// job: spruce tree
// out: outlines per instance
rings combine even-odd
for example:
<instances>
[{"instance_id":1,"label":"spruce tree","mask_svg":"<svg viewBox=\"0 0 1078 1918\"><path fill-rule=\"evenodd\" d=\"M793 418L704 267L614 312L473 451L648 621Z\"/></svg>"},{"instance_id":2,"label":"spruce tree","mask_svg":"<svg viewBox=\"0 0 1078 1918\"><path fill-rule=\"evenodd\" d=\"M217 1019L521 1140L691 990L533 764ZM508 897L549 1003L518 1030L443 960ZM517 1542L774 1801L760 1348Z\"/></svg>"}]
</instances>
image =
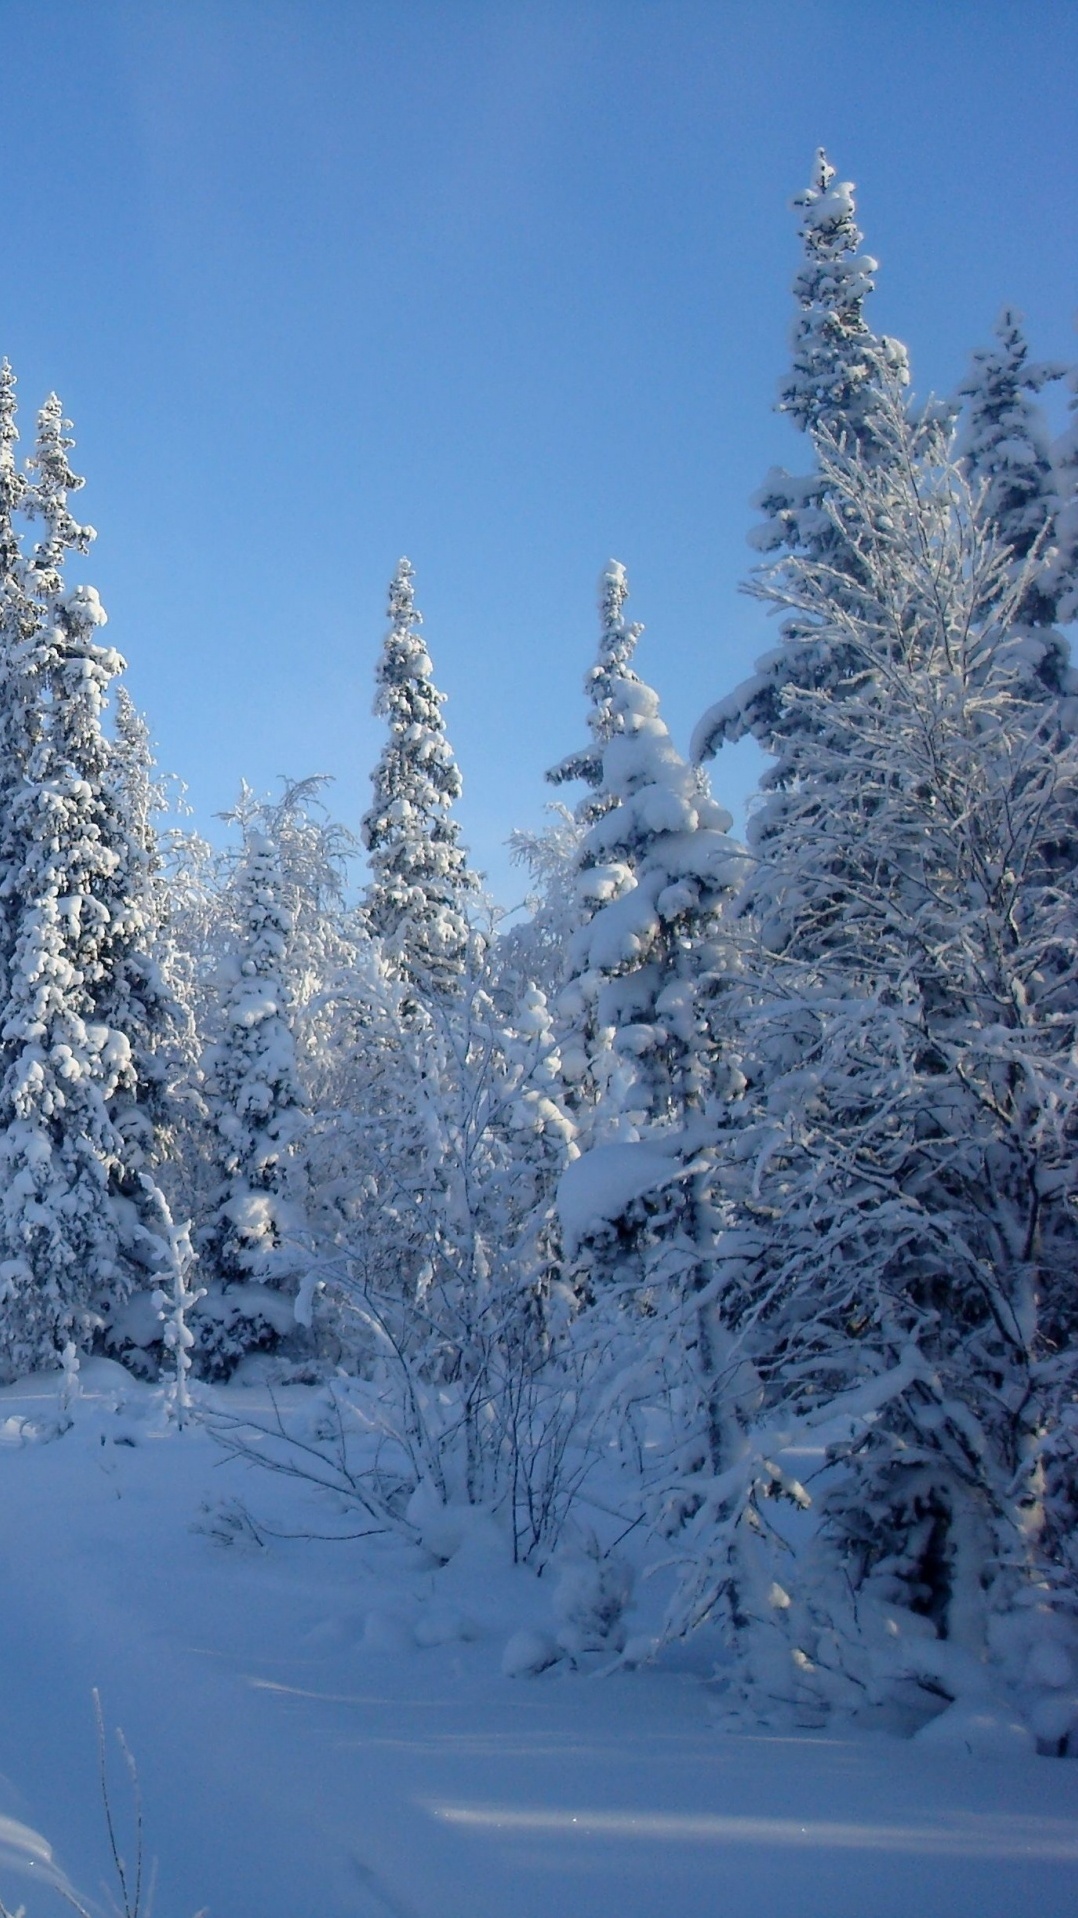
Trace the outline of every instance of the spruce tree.
<instances>
[{"instance_id":1,"label":"spruce tree","mask_svg":"<svg viewBox=\"0 0 1078 1918\"><path fill-rule=\"evenodd\" d=\"M1055 601L1058 620L1065 624L1078 619L1078 366L1070 370L1068 379L1071 395L1069 402L1070 420L1051 449L1059 504L1056 523L1056 550L1049 565L1047 585Z\"/></svg>"},{"instance_id":2,"label":"spruce tree","mask_svg":"<svg viewBox=\"0 0 1078 1918\"><path fill-rule=\"evenodd\" d=\"M14 374L6 358L0 365L0 1005L7 1003L11 961L17 922L17 879L22 867L23 847L14 823L13 806L29 753L40 726L34 676L27 672L25 649L38 624L38 613L31 597L17 518L24 504L28 479L17 463L15 449L19 440Z\"/></svg>"},{"instance_id":3,"label":"spruce tree","mask_svg":"<svg viewBox=\"0 0 1078 1918\"><path fill-rule=\"evenodd\" d=\"M618 725L612 700L623 682L636 678L630 665L644 626L625 620L624 607L630 593L626 571L622 563L611 559L599 580L600 637L596 660L585 676L584 688L589 704L587 723L591 738L587 746L569 755L546 773L548 782L557 785L580 780L590 789L574 810L579 824L588 824L596 814L615 802L612 795L601 796L603 750Z\"/></svg>"},{"instance_id":4,"label":"spruce tree","mask_svg":"<svg viewBox=\"0 0 1078 1918\"><path fill-rule=\"evenodd\" d=\"M1031 362L1019 312L1004 306L995 328L995 345L974 352L971 370L957 391L964 402L957 447L973 492L983 492L985 514L1013 555L1015 576L1023 576L1019 613L1022 623L1034 629L1051 628L1057 613L1057 596L1051 584L1051 543L1059 502L1051 458L1047 420L1033 397L1067 371L1061 364ZM1048 693L1060 692L1066 675L1066 649L1046 636L1038 673Z\"/></svg>"},{"instance_id":5,"label":"spruce tree","mask_svg":"<svg viewBox=\"0 0 1078 1918\"><path fill-rule=\"evenodd\" d=\"M594 1104L579 1114L582 1154L561 1177L559 1196L570 1273L584 1308L578 1338L596 1357L611 1402L622 1405L627 1452L645 1444L647 1492L658 1499L667 1475L715 1460L719 1400L726 1389L719 1363L721 1340L715 1309L715 1152L727 1103L741 1082L726 1060L723 1004L728 963L724 913L745 881L745 853L730 836L731 817L713 800L703 775L680 758L661 719L656 694L631 673L610 688L611 734L603 754L600 796L613 802L597 810L584 844L587 858L624 864L631 881L580 928L571 946L574 978L568 994L583 1003Z\"/></svg>"},{"instance_id":6,"label":"spruce tree","mask_svg":"<svg viewBox=\"0 0 1078 1918\"><path fill-rule=\"evenodd\" d=\"M804 262L793 282L797 311L792 333L792 366L780 386L778 407L809 440L820 431L850 440L869 456L876 438L874 422L881 376L908 378L905 349L896 341L875 335L864 316L865 302L874 289L877 261L861 251L863 237L856 223L852 183L841 182L820 148L810 184L793 202L801 212ZM826 489L819 471L800 480L774 468L757 501L767 517L751 538L759 551L806 550L821 558L841 550L841 538L826 511Z\"/></svg>"},{"instance_id":7,"label":"spruce tree","mask_svg":"<svg viewBox=\"0 0 1078 1918\"><path fill-rule=\"evenodd\" d=\"M611 733L603 753L600 804L581 848L584 873L613 868L627 876L617 894L603 901L576 934L570 946L571 979L562 1001L580 1008L591 1040L590 1077L601 1079L598 1131L631 1138L653 1128L677 1127L704 1103L710 1060L706 1002L697 1000L697 988L716 962L712 944L718 909L744 874L744 857L728 835L731 818L711 797L704 774L682 761L660 716L657 695L632 672L610 689Z\"/></svg>"},{"instance_id":8,"label":"spruce tree","mask_svg":"<svg viewBox=\"0 0 1078 1918\"><path fill-rule=\"evenodd\" d=\"M389 737L373 775L373 803L362 822L362 839L369 856L371 875L364 902L365 919L397 972L421 994L452 995L464 973L469 937L469 910L479 888L450 809L462 792L461 778L446 733L442 710L445 698L434 685L432 662L418 630L422 622L414 604L413 567L402 557L389 589L389 626L377 671L376 713L388 721Z\"/></svg>"},{"instance_id":9,"label":"spruce tree","mask_svg":"<svg viewBox=\"0 0 1078 1918\"><path fill-rule=\"evenodd\" d=\"M277 849L266 835L249 827L232 889L231 911L235 926L232 948L219 967L219 1035L204 1058L204 1094L211 1119L220 1185L199 1247L206 1273L226 1287L254 1283L285 1287L303 1262L298 1237L300 1220L292 1189L294 1148L304 1122L304 1100L297 1073L288 977L291 918L285 905Z\"/></svg>"},{"instance_id":10,"label":"spruce tree","mask_svg":"<svg viewBox=\"0 0 1078 1918\"><path fill-rule=\"evenodd\" d=\"M801 556L785 561L771 581L780 605L861 656L861 675L836 709L825 690L790 696L828 708L826 728L800 726L791 799L743 897L742 977L726 1008L747 1088L718 1164L717 1205L726 1222L715 1259L732 1362L728 1403L735 1411L721 1464L671 1487L671 1508L690 1512L679 1620L725 1614L743 1646L757 1646L757 1683L803 1706L981 1697L998 1685L1022 1708L1039 1737L1067 1735L1049 1669L1075 1648L1067 1594L1073 1572L1076 1231L1075 1196L1078 869L1071 826L1078 788L1078 755L1051 703L1030 692L1022 648L1021 586L1009 577L1010 556L980 524L963 477L941 449L928 460L895 392L880 417L896 457L870 461L847 444L820 442L827 481L863 562L864 592L853 606L828 567ZM803 1500L780 1456L785 1448L826 1443L830 1457L815 1542L795 1573L766 1503L779 1492Z\"/></svg>"},{"instance_id":11,"label":"spruce tree","mask_svg":"<svg viewBox=\"0 0 1078 1918\"><path fill-rule=\"evenodd\" d=\"M585 1116L603 1096L602 1071L597 1062L606 1049L595 1019L595 1005L583 976L587 969L576 950L578 936L599 908L621 896L633 883L632 870L613 844L610 853L591 828L619 802L614 790L603 783L604 752L624 724L624 694L641 683L631 663L643 625L626 621L624 607L630 591L623 564L611 559L599 580L600 638L596 660L583 681L589 704L587 723L592 737L588 745L562 761L546 775L555 784L581 779L588 789L573 813L577 829L568 916L573 929L567 940L567 972L554 1006L563 1068L571 1106L588 1137L591 1123Z\"/></svg>"},{"instance_id":12,"label":"spruce tree","mask_svg":"<svg viewBox=\"0 0 1078 1918\"><path fill-rule=\"evenodd\" d=\"M118 1088L133 1078L129 1038L102 1018L102 990L109 976L111 930L120 906L114 887L120 860L109 743L100 724L107 692L124 662L96 637L106 617L93 587L66 588L62 569L67 552L86 553L94 533L73 519L67 497L82 484L69 465L70 440L59 401L52 395L42 411L24 508L43 528L20 584L22 637L7 653L4 723L11 750L5 824L4 891L8 916L8 994L0 1040L4 1067L0 1093L0 1287L0 1342L9 1374L45 1363L70 1341L83 1347L137 1285L168 1267L167 1212L151 1179L140 1183L135 1204L120 1202L125 1149L108 1107Z\"/></svg>"},{"instance_id":13,"label":"spruce tree","mask_svg":"<svg viewBox=\"0 0 1078 1918\"><path fill-rule=\"evenodd\" d=\"M865 302L873 290L877 261L861 251L862 235L856 223L852 184L840 181L821 148L809 187L793 202L801 210L804 262L793 283L797 309L792 340L792 368L780 387L778 407L813 445L817 434L843 439L868 461L887 456L888 449L875 424L881 391L889 380L904 383L908 376L905 349L897 342L874 334L864 315ZM800 723L810 723L810 708L799 714L788 694L796 688L841 687L853 664L846 653L792 616L784 623L781 643L758 662L755 675L705 713L694 734L693 751L698 760L712 756L724 744L750 734L777 759L763 781L765 790L780 793L788 781L783 742ZM766 517L750 538L762 554L799 553L829 567L852 600L860 590L862 567L856 547L847 540L818 460L813 471L801 477L773 468L756 501ZM780 799L757 818L757 835L770 831L771 812L782 813Z\"/></svg>"},{"instance_id":14,"label":"spruce tree","mask_svg":"<svg viewBox=\"0 0 1078 1918\"><path fill-rule=\"evenodd\" d=\"M194 1026L176 980L177 959L154 815L165 805L151 753L149 729L124 686L116 688L113 739L110 752L108 789L113 846L117 856L107 897L109 918L103 977L96 995L97 1016L125 1036L130 1050L128 1067L118 1076L109 1111L124 1143L120 1185L133 1196L146 1173L155 1173L174 1152L183 1101L181 1086L193 1066Z\"/></svg>"}]
</instances>

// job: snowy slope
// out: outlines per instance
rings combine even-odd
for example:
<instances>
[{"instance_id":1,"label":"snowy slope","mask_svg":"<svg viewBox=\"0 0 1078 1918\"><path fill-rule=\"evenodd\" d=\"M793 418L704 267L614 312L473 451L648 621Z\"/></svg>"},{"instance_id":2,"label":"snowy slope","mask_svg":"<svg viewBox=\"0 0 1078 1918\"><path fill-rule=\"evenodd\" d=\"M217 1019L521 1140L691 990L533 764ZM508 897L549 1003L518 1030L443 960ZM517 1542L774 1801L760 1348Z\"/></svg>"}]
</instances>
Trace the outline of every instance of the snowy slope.
<instances>
[{"instance_id":1,"label":"snowy slope","mask_svg":"<svg viewBox=\"0 0 1078 1918\"><path fill-rule=\"evenodd\" d=\"M1028 1757L978 1758L881 1737L730 1735L716 1725L709 1686L687 1663L603 1679L557 1669L534 1680L501 1677L504 1643L521 1626L551 1627L549 1584L507 1564L496 1539L479 1525L444 1568L400 1542L270 1537L270 1532L356 1528L309 1491L226 1460L202 1430L168 1431L156 1395L100 1362L86 1367L73 1429L46 1443L27 1430L56 1420L57 1381L48 1377L0 1393L0 1470L5 1510L0 1607L5 1682L0 1724L0 1898L38 1918L61 1912L37 1833L84 1898L102 1905L108 1857L97 1786L91 1687L100 1686L109 1725L122 1724L139 1765L150 1849L161 1859L157 1918L188 1918L203 1905L214 1918L487 1918L800 1918L1064 1918L1078 1903L1078 1765ZM262 1543L228 1517L239 1496L261 1524ZM235 1388L216 1402L260 1404L260 1393ZM115 1768L113 1804L127 1816L122 1770Z\"/></svg>"}]
</instances>

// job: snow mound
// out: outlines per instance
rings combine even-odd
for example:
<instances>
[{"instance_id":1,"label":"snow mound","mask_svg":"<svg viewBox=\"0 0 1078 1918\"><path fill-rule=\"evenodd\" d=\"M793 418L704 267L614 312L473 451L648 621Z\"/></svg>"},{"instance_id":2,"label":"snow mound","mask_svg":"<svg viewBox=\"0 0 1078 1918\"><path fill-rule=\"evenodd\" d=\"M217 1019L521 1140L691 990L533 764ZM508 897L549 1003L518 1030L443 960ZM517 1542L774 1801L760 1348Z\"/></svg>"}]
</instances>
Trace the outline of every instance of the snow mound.
<instances>
[{"instance_id":1,"label":"snow mound","mask_svg":"<svg viewBox=\"0 0 1078 1918\"><path fill-rule=\"evenodd\" d=\"M915 1736L917 1743L966 1752L973 1757L993 1758L1032 1755L1036 1748L1029 1730L1006 1712L980 1704L973 1705L959 1700L923 1726Z\"/></svg>"},{"instance_id":2,"label":"snow mound","mask_svg":"<svg viewBox=\"0 0 1078 1918\"><path fill-rule=\"evenodd\" d=\"M573 1256L586 1234L619 1218L631 1202L684 1176L686 1169L666 1153L637 1141L596 1146L569 1165L558 1183L557 1204L568 1256Z\"/></svg>"},{"instance_id":3,"label":"snow mound","mask_svg":"<svg viewBox=\"0 0 1078 1918\"><path fill-rule=\"evenodd\" d=\"M558 1661L561 1656L559 1648L549 1634L535 1629L522 1629L513 1634L506 1644L501 1663L502 1674L506 1677L524 1677L537 1675Z\"/></svg>"}]
</instances>

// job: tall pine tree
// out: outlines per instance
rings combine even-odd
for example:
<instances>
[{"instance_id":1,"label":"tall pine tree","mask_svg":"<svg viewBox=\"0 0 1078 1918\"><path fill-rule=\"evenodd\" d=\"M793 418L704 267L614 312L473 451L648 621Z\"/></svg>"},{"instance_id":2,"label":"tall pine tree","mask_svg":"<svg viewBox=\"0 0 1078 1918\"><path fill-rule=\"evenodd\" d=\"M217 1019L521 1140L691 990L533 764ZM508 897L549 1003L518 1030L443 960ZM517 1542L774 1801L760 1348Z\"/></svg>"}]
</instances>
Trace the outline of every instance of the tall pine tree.
<instances>
[{"instance_id":1,"label":"tall pine tree","mask_svg":"<svg viewBox=\"0 0 1078 1918\"><path fill-rule=\"evenodd\" d=\"M1056 527L1056 550L1050 570L1050 586L1056 600L1057 615L1061 622L1068 623L1078 619L1078 367L1072 367L1068 379L1070 391L1069 410L1071 417L1052 449L1059 505Z\"/></svg>"},{"instance_id":2,"label":"tall pine tree","mask_svg":"<svg viewBox=\"0 0 1078 1918\"><path fill-rule=\"evenodd\" d=\"M84 1346L132 1289L169 1267L168 1211L150 1175L140 1175L135 1190L122 1194L127 1154L109 1108L120 1087L135 1083L128 1035L107 1022L106 991L122 903L115 885L128 825L117 813L112 751L102 727L102 707L124 661L96 637L106 617L93 587L66 588L63 571L66 553L86 554L94 533L71 516L68 495L83 484L69 466L70 441L59 401L52 395L42 411L24 510L44 528L20 581L22 638L6 655L4 727L11 749L6 798L4 880L9 932L8 995L1 1032L3 1076L0 1086L0 1344L9 1373L46 1362L70 1340Z\"/></svg>"},{"instance_id":3,"label":"tall pine tree","mask_svg":"<svg viewBox=\"0 0 1078 1918\"><path fill-rule=\"evenodd\" d=\"M817 154L811 184L793 203L801 210L804 262L793 283L797 312L793 330L791 370L781 385L778 407L813 444L817 434L844 440L868 461L889 456L887 442L876 427L880 393L889 380L907 381L906 350L897 342L874 334L865 317L865 302L873 290L877 261L863 253L851 183L840 181L822 149ZM724 744L750 734L777 759L763 780L764 789L779 794L788 782L784 742L800 724L819 724L819 715L807 705L800 714L788 694L794 689L840 688L854 664L844 650L792 616L784 624L782 642L759 661L754 676L705 712L692 743L697 759L710 757ZM847 539L818 460L813 471L801 477L773 468L755 502L766 516L751 538L760 553L797 552L831 568L852 600L862 584L862 565L855 546ZM756 836L765 835L782 809L781 797L757 816Z\"/></svg>"},{"instance_id":4,"label":"tall pine tree","mask_svg":"<svg viewBox=\"0 0 1078 1918\"><path fill-rule=\"evenodd\" d=\"M389 736L372 778L374 800L362 823L362 835L372 873L364 902L366 922L397 972L421 994L450 995L458 988L465 968L469 937L469 910L479 890L451 810L462 791L461 778L445 730L442 695L434 685L432 662L418 630L422 622L414 603L413 567L402 557L391 583L388 608L390 624L377 670L376 713L388 720Z\"/></svg>"},{"instance_id":5,"label":"tall pine tree","mask_svg":"<svg viewBox=\"0 0 1078 1918\"><path fill-rule=\"evenodd\" d=\"M984 513L1013 555L1014 576L1023 578L1019 610L1021 623L1039 631L1052 626L1057 613L1057 595L1052 585L1051 545L1059 503L1046 419L1034 396L1067 371L1062 364L1031 362L1019 312L1004 306L995 328L995 344L975 351L970 372L958 390L964 403L957 448L973 491L984 493ZM1036 663L1038 675L1049 695L1063 690L1068 659L1062 642L1044 633L1042 655Z\"/></svg>"},{"instance_id":6,"label":"tall pine tree","mask_svg":"<svg viewBox=\"0 0 1078 1918\"><path fill-rule=\"evenodd\" d=\"M234 941L220 968L220 1033L204 1060L204 1092L213 1127L220 1188L200 1248L207 1272L227 1287L249 1283L284 1285L303 1261L298 1239L299 1213L291 1188L294 1145L304 1122L304 1100L297 1073L288 979L291 917L285 905L277 850L267 835L249 828L233 886Z\"/></svg>"},{"instance_id":7,"label":"tall pine tree","mask_svg":"<svg viewBox=\"0 0 1078 1918\"><path fill-rule=\"evenodd\" d=\"M964 479L940 447L929 461L894 392L882 417L896 457L871 463L847 443L822 450L828 481L863 563L864 590L853 606L825 564L795 556L772 579L780 604L860 656L862 672L836 708L826 690L789 696L827 708L826 727L797 730L796 781L747 891L742 982L726 1006L747 1087L719 1164L726 1229L717 1247L723 1318L731 1339L731 1426L723 1459L697 1479L681 1620L724 1613L742 1645L758 1647L757 1683L803 1704L976 1699L1003 1686L1045 1740L1066 1735L1070 1707L1050 1675L1075 1647L1067 1594L1073 1577L1075 1331L1078 1258L1075 1200L1078 869L1071 825L1078 786L1078 754L1042 697L1031 695L1013 633L1021 608L1007 553L978 522ZM768 1501L791 1486L780 1456L786 1447L827 1443L830 1463L815 1546L791 1578L782 1527L768 1522ZM690 1476L670 1496L683 1511L694 1499ZM744 1565L764 1554L769 1573L747 1579Z\"/></svg>"},{"instance_id":8,"label":"tall pine tree","mask_svg":"<svg viewBox=\"0 0 1078 1918\"><path fill-rule=\"evenodd\" d=\"M599 581L600 637L596 660L585 675L584 688L589 704L587 723L591 738L588 745L563 759L545 775L550 783L557 785L580 780L590 789L574 810L578 823L585 824L616 801L611 793L602 794L603 751L618 725L613 698L623 683L636 677L630 665L644 626L627 620L623 609L630 594L626 569L620 562L610 560Z\"/></svg>"}]
</instances>

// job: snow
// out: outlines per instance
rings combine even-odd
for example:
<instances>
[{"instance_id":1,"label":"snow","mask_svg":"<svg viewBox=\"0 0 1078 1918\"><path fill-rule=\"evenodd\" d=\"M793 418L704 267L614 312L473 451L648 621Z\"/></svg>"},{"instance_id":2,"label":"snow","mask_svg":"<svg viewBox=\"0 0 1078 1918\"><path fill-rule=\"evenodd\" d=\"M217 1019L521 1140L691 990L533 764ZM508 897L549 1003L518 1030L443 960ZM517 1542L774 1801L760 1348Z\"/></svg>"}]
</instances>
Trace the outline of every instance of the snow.
<instances>
[{"instance_id":1,"label":"snow","mask_svg":"<svg viewBox=\"0 0 1078 1918\"><path fill-rule=\"evenodd\" d=\"M685 1169L665 1153L639 1142L618 1142L596 1146L566 1167L559 1182L557 1202L568 1255L572 1257L588 1232L620 1217L631 1202L682 1177Z\"/></svg>"},{"instance_id":2,"label":"snow","mask_svg":"<svg viewBox=\"0 0 1078 1918\"><path fill-rule=\"evenodd\" d=\"M1071 1913L1078 1848L1078 1766L1030 1756L982 1726L971 1741L944 1715L935 1741L863 1735L733 1735L717 1720L705 1657L602 1678L551 1660L559 1609L548 1581L507 1563L489 1530L476 1523L444 1566L419 1549L387 1540L286 1536L351 1530L308 1490L231 1463L198 1426L179 1433L161 1419L161 1396L106 1361L85 1361L71 1429L48 1442L32 1437L56 1426L62 1375L44 1375L0 1392L0 1461L6 1513L3 1552L4 1709L0 1720L0 1898L34 1918L60 1918L57 1882L71 1883L96 1914L109 1865L97 1786L91 1687L100 1687L107 1727L122 1725L139 1767L149 1848L159 1859L158 1918L306 1918L550 1918L690 1918L715 1909L736 1918L1010 1918L1027 1909L1047 1918ZM259 1390L235 1387L202 1397L219 1408L269 1410ZM110 1756L114 1808L129 1848L123 1768ZM248 1508L255 1531L234 1518Z\"/></svg>"}]
</instances>

